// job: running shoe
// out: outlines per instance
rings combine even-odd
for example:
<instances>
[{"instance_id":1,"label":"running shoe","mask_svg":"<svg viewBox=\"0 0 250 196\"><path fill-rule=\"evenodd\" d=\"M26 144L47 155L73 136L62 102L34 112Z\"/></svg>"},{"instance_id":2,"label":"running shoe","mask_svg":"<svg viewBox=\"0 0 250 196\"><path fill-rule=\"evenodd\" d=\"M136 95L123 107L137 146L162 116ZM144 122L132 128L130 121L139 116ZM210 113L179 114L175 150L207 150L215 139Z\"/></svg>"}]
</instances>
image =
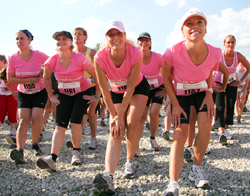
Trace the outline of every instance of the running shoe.
<instances>
[{"instance_id":1,"label":"running shoe","mask_svg":"<svg viewBox=\"0 0 250 196\"><path fill-rule=\"evenodd\" d=\"M41 156L43 153L38 145L34 147L32 147L32 150L34 150L35 156Z\"/></svg>"},{"instance_id":2,"label":"running shoe","mask_svg":"<svg viewBox=\"0 0 250 196\"><path fill-rule=\"evenodd\" d=\"M207 155L211 153L211 149L208 147L206 149L205 155Z\"/></svg>"},{"instance_id":3,"label":"running shoe","mask_svg":"<svg viewBox=\"0 0 250 196\"><path fill-rule=\"evenodd\" d=\"M224 133L224 134L227 138L227 140L233 139L232 138L232 136L225 128Z\"/></svg>"},{"instance_id":4,"label":"running shoe","mask_svg":"<svg viewBox=\"0 0 250 196\"><path fill-rule=\"evenodd\" d=\"M174 181L171 181L168 185L166 190L163 195L164 196L179 196L179 190L180 186L179 186L178 182Z\"/></svg>"},{"instance_id":5,"label":"running shoe","mask_svg":"<svg viewBox=\"0 0 250 196\"><path fill-rule=\"evenodd\" d=\"M125 178L130 179L135 178L135 169L133 163L133 161L131 160L127 160L126 164L125 162L125 167L124 176Z\"/></svg>"},{"instance_id":6,"label":"running shoe","mask_svg":"<svg viewBox=\"0 0 250 196\"><path fill-rule=\"evenodd\" d=\"M157 151L161 150L160 149L160 147L157 143L155 139L150 139L150 142L152 150Z\"/></svg>"},{"instance_id":7,"label":"running shoe","mask_svg":"<svg viewBox=\"0 0 250 196\"><path fill-rule=\"evenodd\" d=\"M15 149L11 151L10 158L15 161L16 164L24 164L25 163L24 159L24 155L17 149Z\"/></svg>"},{"instance_id":8,"label":"running shoe","mask_svg":"<svg viewBox=\"0 0 250 196\"><path fill-rule=\"evenodd\" d=\"M193 148L189 146L190 147L186 147L184 150L184 159L188 162L193 162L194 152L193 153Z\"/></svg>"},{"instance_id":9,"label":"running shoe","mask_svg":"<svg viewBox=\"0 0 250 196\"><path fill-rule=\"evenodd\" d=\"M12 135L7 135L5 138L7 142L13 146L16 146L16 137Z\"/></svg>"},{"instance_id":10,"label":"running shoe","mask_svg":"<svg viewBox=\"0 0 250 196\"><path fill-rule=\"evenodd\" d=\"M78 150L74 150L72 151L72 155L71 164L74 165L80 165L82 162L81 155L80 157L80 152Z\"/></svg>"},{"instance_id":11,"label":"running shoe","mask_svg":"<svg viewBox=\"0 0 250 196\"><path fill-rule=\"evenodd\" d=\"M221 143L223 145L227 145L227 138L224 134L223 132L221 135L220 133L219 139L219 143Z\"/></svg>"},{"instance_id":12,"label":"running shoe","mask_svg":"<svg viewBox=\"0 0 250 196\"><path fill-rule=\"evenodd\" d=\"M45 169L49 172L56 172L56 162L53 160L51 155L48 156L43 158L39 158L36 164L37 164L37 166L41 169Z\"/></svg>"},{"instance_id":13,"label":"running shoe","mask_svg":"<svg viewBox=\"0 0 250 196\"><path fill-rule=\"evenodd\" d=\"M134 157L139 157L140 156L139 145L135 153Z\"/></svg>"},{"instance_id":14,"label":"running shoe","mask_svg":"<svg viewBox=\"0 0 250 196\"><path fill-rule=\"evenodd\" d=\"M97 148L97 139L92 137L90 142L89 145L89 149L93 150Z\"/></svg>"},{"instance_id":15,"label":"running shoe","mask_svg":"<svg viewBox=\"0 0 250 196\"><path fill-rule=\"evenodd\" d=\"M169 130L168 132L167 130L163 132L161 136L162 136L162 138L168 141L171 141L170 136Z\"/></svg>"},{"instance_id":16,"label":"running shoe","mask_svg":"<svg viewBox=\"0 0 250 196\"><path fill-rule=\"evenodd\" d=\"M73 148L73 145L71 141L67 141L66 144L67 147L69 148Z\"/></svg>"},{"instance_id":17,"label":"running shoe","mask_svg":"<svg viewBox=\"0 0 250 196\"><path fill-rule=\"evenodd\" d=\"M191 166L189 174L189 180L193 182L195 182L195 186L198 188L201 188L206 189L210 187L210 184L201 166Z\"/></svg>"},{"instance_id":18,"label":"running shoe","mask_svg":"<svg viewBox=\"0 0 250 196\"><path fill-rule=\"evenodd\" d=\"M114 195L115 193L114 183L112 177L110 175L106 175L98 174L95 176L95 178L93 182L95 187L102 193L109 195Z\"/></svg>"},{"instance_id":19,"label":"running shoe","mask_svg":"<svg viewBox=\"0 0 250 196\"><path fill-rule=\"evenodd\" d=\"M145 125L146 129L149 130L150 130L150 126L148 122L146 122Z\"/></svg>"},{"instance_id":20,"label":"running shoe","mask_svg":"<svg viewBox=\"0 0 250 196\"><path fill-rule=\"evenodd\" d=\"M100 126L105 127L106 125L106 124L103 119L100 121Z\"/></svg>"}]
</instances>

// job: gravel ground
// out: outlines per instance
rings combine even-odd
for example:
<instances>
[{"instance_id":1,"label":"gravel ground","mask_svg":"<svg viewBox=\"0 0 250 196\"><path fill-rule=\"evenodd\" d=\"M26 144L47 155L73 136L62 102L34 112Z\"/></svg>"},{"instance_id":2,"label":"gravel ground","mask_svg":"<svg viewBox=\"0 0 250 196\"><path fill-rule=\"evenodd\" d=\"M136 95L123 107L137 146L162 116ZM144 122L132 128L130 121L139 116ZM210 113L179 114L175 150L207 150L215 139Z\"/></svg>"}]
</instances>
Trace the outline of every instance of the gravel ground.
<instances>
[{"instance_id":1,"label":"gravel ground","mask_svg":"<svg viewBox=\"0 0 250 196\"><path fill-rule=\"evenodd\" d=\"M90 131L88 126L85 134L82 138L81 151L84 163L80 166L73 166L70 164L71 158L71 150L64 145L59 156L57 163L58 172L51 174L36 167L36 160L38 159L31 150L31 143L30 128L28 132L28 139L25 148L25 158L28 164L20 165L16 165L10 158L10 153L12 149L5 140L5 136L8 134L10 127L4 123L0 128L0 196L15 195L21 196L30 195L58 196L85 195L92 196L99 195L95 190L92 183L95 175L104 171L104 159L105 151L108 135L108 126L104 127L98 126L97 135L98 143L98 149L94 150L88 150L88 143L90 140ZM229 130L233 135L233 139L229 141L227 146L223 146L218 143L218 136L217 132L211 132L211 138L209 146L211 149L211 153L205 157L202 164L212 185L210 189L206 190L198 189L188 179L189 168L193 164L185 162L181 174L179 183L181 187L180 191L180 195L226 195L231 196L246 195L250 195L250 139L249 135L250 119L250 111L243 114L244 123L239 124L235 123ZM161 131L160 127L157 140L161 147L160 152L153 152L149 145L149 131L145 128L143 137L140 142L140 156L135 159L137 170L137 178L130 180L123 178L123 166L126 160L125 141L122 144L122 150L120 160L114 178L116 189L116 195L126 196L129 195L143 196L162 195L169 180L168 175L170 144L160 137ZM43 140L40 145L45 155L49 155L52 134L55 126L53 122L49 120ZM67 130L65 142L70 139L70 130ZM164 110L162 108L161 113L161 122L163 123ZM98 118L98 125L100 120Z\"/></svg>"}]
</instances>

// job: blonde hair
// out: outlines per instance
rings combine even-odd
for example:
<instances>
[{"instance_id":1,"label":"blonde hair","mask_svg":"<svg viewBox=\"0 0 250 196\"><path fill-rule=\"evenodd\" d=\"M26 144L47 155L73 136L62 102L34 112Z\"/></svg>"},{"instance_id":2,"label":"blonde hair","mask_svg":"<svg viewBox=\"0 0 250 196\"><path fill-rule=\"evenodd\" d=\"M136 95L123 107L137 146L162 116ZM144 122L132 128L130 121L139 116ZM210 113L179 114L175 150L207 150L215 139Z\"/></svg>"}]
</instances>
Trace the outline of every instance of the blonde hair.
<instances>
[{"instance_id":1,"label":"blonde hair","mask_svg":"<svg viewBox=\"0 0 250 196\"><path fill-rule=\"evenodd\" d=\"M228 38L233 38L235 41L236 43L236 39L235 36L231 35L227 35L224 39L224 44Z\"/></svg>"},{"instance_id":2,"label":"blonde hair","mask_svg":"<svg viewBox=\"0 0 250 196\"><path fill-rule=\"evenodd\" d=\"M76 32L74 31L78 30L82 31L84 36L87 36L87 32L84 28L80 27L76 27L73 32Z\"/></svg>"}]
</instances>

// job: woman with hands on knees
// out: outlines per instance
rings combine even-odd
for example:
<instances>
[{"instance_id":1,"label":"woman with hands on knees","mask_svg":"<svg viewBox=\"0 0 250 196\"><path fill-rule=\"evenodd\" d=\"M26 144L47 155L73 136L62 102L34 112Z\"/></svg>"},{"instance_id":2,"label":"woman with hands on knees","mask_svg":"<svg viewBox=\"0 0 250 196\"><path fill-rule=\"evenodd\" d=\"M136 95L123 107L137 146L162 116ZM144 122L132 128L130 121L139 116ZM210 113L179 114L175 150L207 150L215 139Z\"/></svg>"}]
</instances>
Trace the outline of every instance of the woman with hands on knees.
<instances>
[{"instance_id":1,"label":"woman with hands on knees","mask_svg":"<svg viewBox=\"0 0 250 196\"><path fill-rule=\"evenodd\" d=\"M206 27L207 23L206 16L200 11L198 9L192 8L182 17L181 30L185 40L174 45L163 54L164 64L163 72L164 84L170 98L172 106L172 114L174 129L173 138L173 142L171 147L169 165L169 175L170 181L164 194L165 195L179 195L179 186L178 181L183 164L184 156L184 145L187 138L191 103L193 102L198 118L198 134L195 140L194 147L194 164L191 166L189 176L190 181L194 181L196 187L205 188L209 187L209 182L203 170L201 165L210 137L210 131L213 113L214 113L214 105L212 95L213 91L212 87L213 71L217 70L220 62L221 54L221 50L210 45L203 40L206 33Z\"/></svg>"},{"instance_id":2,"label":"woman with hands on knees","mask_svg":"<svg viewBox=\"0 0 250 196\"><path fill-rule=\"evenodd\" d=\"M11 56L9 58L9 64L7 68L7 78L8 84L18 84L17 88L18 114L19 122L17 130L16 138L16 142L17 148L11 151L10 157L18 164L22 164L25 163L24 158L24 149L27 138L27 133L30 122L32 123L32 148L34 151L36 156L42 153L38 145L40 135L42 127L43 112L47 99L47 93L44 87L44 84L42 76L42 64L48 59L47 55L39 51L30 49L30 45L34 38L30 31L26 30L17 31L16 37L16 41L19 51Z\"/></svg>"},{"instance_id":3,"label":"woman with hands on knees","mask_svg":"<svg viewBox=\"0 0 250 196\"><path fill-rule=\"evenodd\" d=\"M81 164L82 160L80 154L80 146L82 135L81 123L83 115L86 111L89 104L87 99L84 99L84 95L92 95L91 85L87 78L83 75L86 70L92 77L96 78L95 71L93 65L85 58L83 54L73 52L73 38L70 32L65 31L61 31L54 33L53 37L57 42L57 49L58 53L50 57L44 64L44 83L50 100L52 104L56 105L56 128L53 134L51 149L51 154L44 158L40 158L37 162L37 166L42 169L45 169L49 171L56 171L56 160L64 141L66 130L70 120L71 124L71 138L73 146L71 165L76 165ZM58 95L53 94L51 82L51 76L53 72L58 84L59 91ZM96 89L96 93L100 96L100 91L97 84Z\"/></svg>"},{"instance_id":4,"label":"woman with hands on knees","mask_svg":"<svg viewBox=\"0 0 250 196\"><path fill-rule=\"evenodd\" d=\"M148 97L149 86L147 81L140 72L142 60L142 55L141 51L126 40L126 33L122 22L118 21L112 21L107 25L105 34L107 42L106 47L95 54L95 67L98 81L106 105L110 113L110 131L109 138L106 150L105 161L105 174L97 174L94 180L94 185L102 192L108 194L114 194L115 192L113 177L119 160L121 148L121 143L125 134L125 128L127 128L126 142L127 148L127 161L125 164L124 178L135 178L135 173L133 159L140 139L139 130L139 122L142 116L143 111L141 108L145 108ZM111 88L111 93L109 90L107 78L109 80Z\"/></svg>"}]
</instances>

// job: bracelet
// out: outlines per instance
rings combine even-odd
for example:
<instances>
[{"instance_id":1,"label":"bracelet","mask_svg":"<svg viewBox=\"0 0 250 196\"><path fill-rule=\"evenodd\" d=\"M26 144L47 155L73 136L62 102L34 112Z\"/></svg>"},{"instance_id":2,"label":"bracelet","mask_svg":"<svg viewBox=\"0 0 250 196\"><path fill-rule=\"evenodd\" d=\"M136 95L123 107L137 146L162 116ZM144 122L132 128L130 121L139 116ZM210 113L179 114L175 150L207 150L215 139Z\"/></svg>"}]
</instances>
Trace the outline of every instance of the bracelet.
<instances>
[{"instance_id":1,"label":"bracelet","mask_svg":"<svg viewBox=\"0 0 250 196\"><path fill-rule=\"evenodd\" d=\"M100 97L98 95L94 95L95 99L100 99Z\"/></svg>"},{"instance_id":2,"label":"bracelet","mask_svg":"<svg viewBox=\"0 0 250 196\"><path fill-rule=\"evenodd\" d=\"M209 88L207 89L205 90L212 93L213 93L213 88Z\"/></svg>"}]
</instances>

